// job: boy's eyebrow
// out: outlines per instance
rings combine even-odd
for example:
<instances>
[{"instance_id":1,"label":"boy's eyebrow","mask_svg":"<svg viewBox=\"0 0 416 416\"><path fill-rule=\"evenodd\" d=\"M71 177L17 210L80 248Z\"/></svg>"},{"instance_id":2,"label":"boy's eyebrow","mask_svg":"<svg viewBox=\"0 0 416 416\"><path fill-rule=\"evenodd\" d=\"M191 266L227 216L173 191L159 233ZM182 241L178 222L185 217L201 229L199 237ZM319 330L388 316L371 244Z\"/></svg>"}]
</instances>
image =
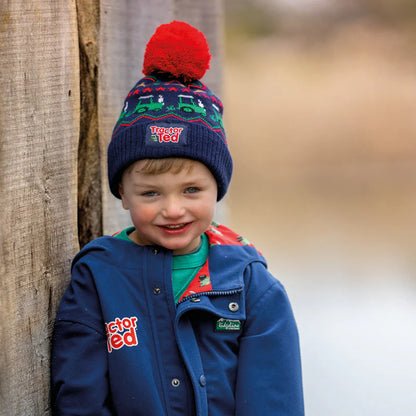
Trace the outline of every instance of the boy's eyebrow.
<instances>
[{"instance_id":1,"label":"boy's eyebrow","mask_svg":"<svg viewBox=\"0 0 416 416\"><path fill-rule=\"evenodd\" d=\"M197 177L188 179L187 177L183 182L179 182L181 186L196 186L201 185L205 183L207 179L202 175ZM136 182L133 179L133 185L136 187L155 187L162 186L164 185L159 183L159 184L151 182L146 182L146 179L140 179L140 180Z\"/></svg>"},{"instance_id":2,"label":"boy's eyebrow","mask_svg":"<svg viewBox=\"0 0 416 416\"><path fill-rule=\"evenodd\" d=\"M196 184L200 183L204 183L208 180L207 179L204 175L200 175L192 178L185 178L183 182L181 183L184 185Z\"/></svg>"},{"instance_id":3,"label":"boy's eyebrow","mask_svg":"<svg viewBox=\"0 0 416 416\"><path fill-rule=\"evenodd\" d=\"M150 187L154 187L158 186L152 183L145 183L141 181L139 182L133 182L134 187L146 187L146 188Z\"/></svg>"}]
</instances>

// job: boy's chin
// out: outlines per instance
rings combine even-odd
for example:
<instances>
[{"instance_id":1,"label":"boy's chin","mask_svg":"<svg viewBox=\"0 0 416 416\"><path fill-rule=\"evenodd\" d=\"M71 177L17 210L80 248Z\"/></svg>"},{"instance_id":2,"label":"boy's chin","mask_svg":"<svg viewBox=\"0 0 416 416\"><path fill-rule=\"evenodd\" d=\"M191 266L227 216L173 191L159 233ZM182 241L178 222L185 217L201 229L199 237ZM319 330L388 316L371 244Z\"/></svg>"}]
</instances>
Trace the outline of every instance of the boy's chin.
<instances>
[{"instance_id":1,"label":"boy's chin","mask_svg":"<svg viewBox=\"0 0 416 416\"><path fill-rule=\"evenodd\" d=\"M187 244L171 244L166 247L167 249L172 250L174 255L179 255L188 254L198 248L200 239L196 240L198 241L193 241Z\"/></svg>"}]
</instances>

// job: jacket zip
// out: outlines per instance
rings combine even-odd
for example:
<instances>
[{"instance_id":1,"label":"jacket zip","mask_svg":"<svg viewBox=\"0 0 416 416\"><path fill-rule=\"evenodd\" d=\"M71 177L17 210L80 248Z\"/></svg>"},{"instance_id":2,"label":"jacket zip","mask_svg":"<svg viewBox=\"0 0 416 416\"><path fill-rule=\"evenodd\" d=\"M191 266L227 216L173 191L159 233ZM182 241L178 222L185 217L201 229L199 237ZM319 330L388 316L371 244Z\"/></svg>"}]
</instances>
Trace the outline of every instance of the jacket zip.
<instances>
[{"instance_id":1,"label":"jacket zip","mask_svg":"<svg viewBox=\"0 0 416 416\"><path fill-rule=\"evenodd\" d=\"M243 287L242 287L238 289L219 291L212 291L200 292L192 294L189 295L180 300L177 304L178 305L190 299L199 297L204 296L222 296L233 295L239 293L243 291Z\"/></svg>"}]
</instances>

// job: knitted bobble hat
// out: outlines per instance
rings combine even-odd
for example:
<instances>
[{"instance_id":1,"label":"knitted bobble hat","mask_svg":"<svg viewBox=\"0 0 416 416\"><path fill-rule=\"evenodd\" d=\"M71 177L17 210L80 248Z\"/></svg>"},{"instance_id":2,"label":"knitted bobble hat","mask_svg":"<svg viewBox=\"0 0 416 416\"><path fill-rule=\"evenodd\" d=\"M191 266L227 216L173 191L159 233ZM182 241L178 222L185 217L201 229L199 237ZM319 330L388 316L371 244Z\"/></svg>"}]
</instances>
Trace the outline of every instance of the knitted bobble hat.
<instances>
[{"instance_id":1,"label":"knitted bobble hat","mask_svg":"<svg viewBox=\"0 0 416 416\"><path fill-rule=\"evenodd\" d=\"M227 142L222 120L223 106L220 100L200 81L209 67L210 56L209 46L203 33L185 22L173 22L159 26L147 45L144 58L143 71L145 77L139 80L127 95L121 114L115 126L108 150L108 175L111 192L119 199L119 185L124 170L133 163L142 159L167 158L173 157L186 158L198 161L207 166L216 180L218 187L218 201L225 195L231 178L233 165Z\"/></svg>"}]
</instances>

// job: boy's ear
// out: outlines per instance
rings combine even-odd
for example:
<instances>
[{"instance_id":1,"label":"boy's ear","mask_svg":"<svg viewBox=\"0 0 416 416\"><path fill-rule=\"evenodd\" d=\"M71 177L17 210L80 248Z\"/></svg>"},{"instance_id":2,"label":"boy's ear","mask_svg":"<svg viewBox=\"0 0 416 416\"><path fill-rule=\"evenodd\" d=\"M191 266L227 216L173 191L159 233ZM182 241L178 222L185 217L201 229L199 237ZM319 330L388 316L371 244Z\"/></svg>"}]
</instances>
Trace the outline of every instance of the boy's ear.
<instances>
[{"instance_id":1,"label":"boy's ear","mask_svg":"<svg viewBox=\"0 0 416 416\"><path fill-rule=\"evenodd\" d=\"M122 184L121 183L118 185L118 189L121 199L123 208L127 210L128 210L128 207L125 200L124 191Z\"/></svg>"}]
</instances>

